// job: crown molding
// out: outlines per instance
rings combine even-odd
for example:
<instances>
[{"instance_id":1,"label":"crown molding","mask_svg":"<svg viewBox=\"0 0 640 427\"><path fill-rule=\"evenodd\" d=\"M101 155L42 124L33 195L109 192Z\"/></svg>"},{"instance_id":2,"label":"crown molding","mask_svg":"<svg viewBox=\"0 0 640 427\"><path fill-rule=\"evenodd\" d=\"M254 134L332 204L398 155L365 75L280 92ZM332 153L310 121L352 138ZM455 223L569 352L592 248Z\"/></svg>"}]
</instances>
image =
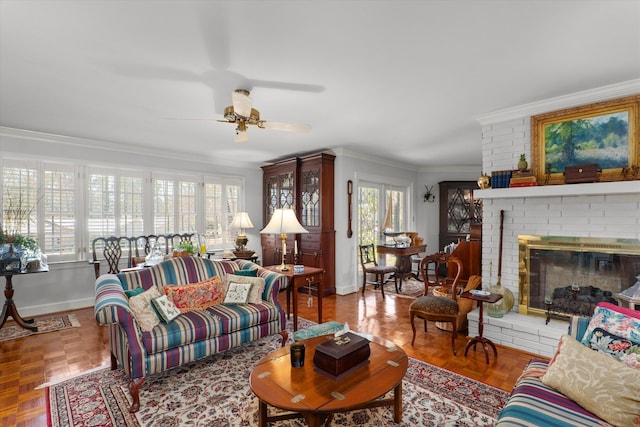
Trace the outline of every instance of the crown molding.
<instances>
[{"instance_id":1,"label":"crown molding","mask_svg":"<svg viewBox=\"0 0 640 427\"><path fill-rule=\"evenodd\" d=\"M548 112L583 105L628 96L640 93L640 79L635 79L624 82L614 84L539 101L475 116L475 119L483 126L507 121L535 115Z\"/></svg>"},{"instance_id":2,"label":"crown molding","mask_svg":"<svg viewBox=\"0 0 640 427\"><path fill-rule=\"evenodd\" d=\"M27 140L58 144L62 145L114 152L119 152L128 155L132 154L151 157L194 162L204 164L208 164L246 169L256 169L258 165L253 163L224 160L203 156L186 154L182 152L165 150L158 151L157 149L112 142L74 137L27 130L2 126L0 126L0 148L3 148L2 139L7 138Z\"/></svg>"},{"instance_id":3,"label":"crown molding","mask_svg":"<svg viewBox=\"0 0 640 427\"><path fill-rule=\"evenodd\" d=\"M352 151L344 148L345 147L334 148L333 150L336 154L345 157L347 157L359 160L363 160L391 167L400 168L404 170L408 170L417 172L419 168L414 165L400 162L393 161L364 153Z\"/></svg>"}]
</instances>

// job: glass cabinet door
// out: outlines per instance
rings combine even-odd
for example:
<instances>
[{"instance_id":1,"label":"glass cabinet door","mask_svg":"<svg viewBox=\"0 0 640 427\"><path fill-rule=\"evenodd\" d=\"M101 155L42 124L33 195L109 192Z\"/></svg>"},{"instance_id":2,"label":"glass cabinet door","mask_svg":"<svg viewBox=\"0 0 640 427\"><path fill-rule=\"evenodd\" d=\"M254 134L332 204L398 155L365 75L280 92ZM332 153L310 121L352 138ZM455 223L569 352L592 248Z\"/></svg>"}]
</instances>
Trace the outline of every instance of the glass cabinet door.
<instances>
[{"instance_id":1,"label":"glass cabinet door","mask_svg":"<svg viewBox=\"0 0 640 427\"><path fill-rule=\"evenodd\" d=\"M473 198L473 190L477 189L477 183L473 181L444 181L439 183L440 187L440 250L450 243L465 239L471 233L471 224L478 224L482 223L482 200Z\"/></svg>"},{"instance_id":2,"label":"glass cabinet door","mask_svg":"<svg viewBox=\"0 0 640 427\"><path fill-rule=\"evenodd\" d=\"M301 222L304 227L320 227L320 219L319 215L320 209L320 170L316 168L312 169L302 171L301 196Z\"/></svg>"}]
</instances>

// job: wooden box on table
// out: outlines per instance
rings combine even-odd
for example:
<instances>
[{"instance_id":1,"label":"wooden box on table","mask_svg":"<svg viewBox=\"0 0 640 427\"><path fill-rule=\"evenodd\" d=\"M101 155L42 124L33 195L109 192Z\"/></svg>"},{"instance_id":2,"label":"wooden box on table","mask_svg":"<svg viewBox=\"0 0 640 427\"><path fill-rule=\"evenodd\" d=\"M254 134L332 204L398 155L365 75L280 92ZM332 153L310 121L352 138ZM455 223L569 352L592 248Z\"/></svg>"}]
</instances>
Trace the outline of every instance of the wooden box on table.
<instances>
[{"instance_id":1,"label":"wooden box on table","mask_svg":"<svg viewBox=\"0 0 640 427\"><path fill-rule=\"evenodd\" d=\"M315 370L335 380L339 380L353 371L369 362L370 351L369 340L353 333L349 332L338 337L318 345L315 350L313 361Z\"/></svg>"}]
</instances>

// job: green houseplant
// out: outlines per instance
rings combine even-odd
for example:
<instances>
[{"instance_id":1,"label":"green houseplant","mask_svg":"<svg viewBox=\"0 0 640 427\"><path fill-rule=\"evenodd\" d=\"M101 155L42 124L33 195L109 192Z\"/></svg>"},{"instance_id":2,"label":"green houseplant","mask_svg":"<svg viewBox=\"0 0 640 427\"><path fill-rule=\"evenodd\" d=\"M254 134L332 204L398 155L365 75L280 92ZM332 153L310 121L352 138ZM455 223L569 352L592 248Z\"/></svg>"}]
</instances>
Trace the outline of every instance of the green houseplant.
<instances>
[{"instance_id":1,"label":"green houseplant","mask_svg":"<svg viewBox=\"0 0 640 427\"><path fill-rule=\"evenodd\" d=\"M16 204L9 197L4 207L2 221L0 221L0 271L18 270L22 269L29 258L39 257L41 252L37 242L34 238L23 233L24 226L31 221L31 213L33 209L24 208L21 197Z\"/></svg>"},{"instance_id":2,"label":"green houseplant","mask_svg":"<svg viewBox=\"0 0 640 427\"><path fill-rule=\"evenodd\" d=\"M191 255L195 252L195 248L193 244L190 242L181 242L175 247L178 249L190 255Z\"/></svg>"}]
</instances>

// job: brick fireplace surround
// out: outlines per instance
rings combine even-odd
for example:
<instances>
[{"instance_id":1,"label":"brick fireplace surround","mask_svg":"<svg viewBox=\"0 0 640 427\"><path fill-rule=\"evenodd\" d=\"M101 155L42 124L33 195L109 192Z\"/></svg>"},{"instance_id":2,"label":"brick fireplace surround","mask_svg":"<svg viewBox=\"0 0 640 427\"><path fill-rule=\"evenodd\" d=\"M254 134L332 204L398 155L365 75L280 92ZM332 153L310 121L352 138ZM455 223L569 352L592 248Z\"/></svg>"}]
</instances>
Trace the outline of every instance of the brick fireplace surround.
<instances>
[{"instance_id":1,"label":"brick fireplace surround","mask_svg":"<svg viewBox=\"0 0 640 427\"><path fill-rule=\"evenodd\" d=\"M481 190L474 191L474 197L483 198L483 241L482 254L483 288L496 283L499 245L500 210L505 210L501 284L513 292L516 302L514 309L502 318L492 318L485 315L484 335L496 343L549 357L554 354L559 337L567 331L568 322L552 319L547 326L543 317L521 315L517 313L518 289L518 235L526 234L531 235L640 239L640 181L632 181ZM531 158L531 140L530 117L539 114L640 93L640 79L491 113L477 117L482 127L483 171L489 175L493 170L514 169L522 152ZM468 314L470 336L477 336L478 309ZM493 277L488 277L490 262L493 267Z\"/></svg>"}]
</instances>

